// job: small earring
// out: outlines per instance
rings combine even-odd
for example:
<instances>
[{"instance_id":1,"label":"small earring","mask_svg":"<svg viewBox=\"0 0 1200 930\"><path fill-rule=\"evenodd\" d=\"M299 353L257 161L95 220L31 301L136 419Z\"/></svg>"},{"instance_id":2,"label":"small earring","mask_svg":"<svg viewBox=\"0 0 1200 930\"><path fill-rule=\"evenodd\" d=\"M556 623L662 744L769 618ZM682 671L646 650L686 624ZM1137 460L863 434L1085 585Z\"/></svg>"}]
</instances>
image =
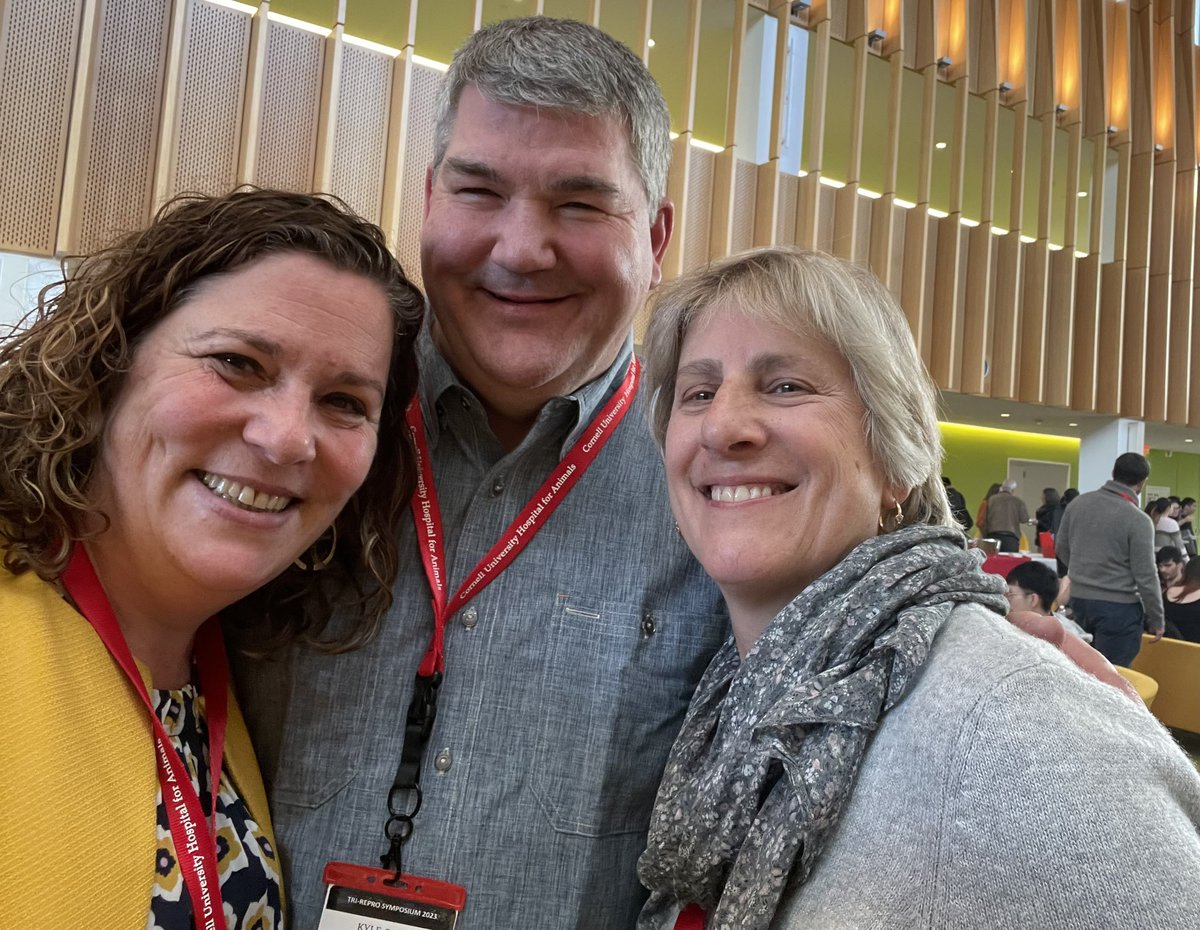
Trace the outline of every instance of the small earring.
<instances>
[{"instance_id":1,"label":"small earring","mask_svg":"<svg viewBox=\"0 0 1200 930\"><path fill-rule=\"evenodd\" d=\"M331 563L336 552L337 538L336 524L331 524L329 530L331 534L328 552L322 557L318 557L316 553L317 542L313 544L308 551L312 564L306 564L303 559L304 553L297 557L292 564L303 571L319 572L327 568ZM325 538L323 533L321 538Z\"/></svg>"},{"instance_id":2,"label":"small earring","mask_svg":"<svg viewBox=\"0 0 1200 930\"><path fill-rule=\"evenodd\" d=\"M898 529L902 525L904 516L900 501L895 501L895 512L891 514L883 513L878 517L878 528L881 533L889 531L885 523L885 517L890 518L893 522L892 530Z\"/></svg>"}]
</instances>

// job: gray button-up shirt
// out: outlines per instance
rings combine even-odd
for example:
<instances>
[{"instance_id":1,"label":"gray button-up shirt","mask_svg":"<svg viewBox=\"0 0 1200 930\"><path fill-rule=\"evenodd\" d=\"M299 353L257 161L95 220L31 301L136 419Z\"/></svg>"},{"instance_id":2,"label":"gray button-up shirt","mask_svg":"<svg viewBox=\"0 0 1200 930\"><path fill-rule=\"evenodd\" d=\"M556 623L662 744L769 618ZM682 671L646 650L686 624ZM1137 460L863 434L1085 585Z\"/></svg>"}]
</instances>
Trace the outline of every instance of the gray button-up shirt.
<instances>
[{"instance_id":1,"label":"gray button-up shirt","mask_svg":"<svg viewBox=\"0 0 1200 930\"><path fill-rule=\"evenodd\" d=\"M646 425L646 398L640 396L597 459L517 560L447 623L445 678L420 780L425 799L403 859L405 871L463 884L469 897L460 927L466 930L527 930L540 927L629 930L645 896L635 876L657 784L695 684L729 628L718 594L673 529L659 454ZM239 690L267 781L295 929L315 928L323 898L322 868L329 859L376 866L385 846L386 796L397 769L413 679L432 632L430 597L409 518L400 527L402 563L393 606L379 638L358 652L333 657L295 649L284 661L238 662ZM527 439L507 455L491 432L478 399L458 381L424 332L419 343L422 402L445 533L450 594L491 547L623 379L633 350L630 339L608 372L575 393L546 403Z\"/></svg>"}]
</instances>

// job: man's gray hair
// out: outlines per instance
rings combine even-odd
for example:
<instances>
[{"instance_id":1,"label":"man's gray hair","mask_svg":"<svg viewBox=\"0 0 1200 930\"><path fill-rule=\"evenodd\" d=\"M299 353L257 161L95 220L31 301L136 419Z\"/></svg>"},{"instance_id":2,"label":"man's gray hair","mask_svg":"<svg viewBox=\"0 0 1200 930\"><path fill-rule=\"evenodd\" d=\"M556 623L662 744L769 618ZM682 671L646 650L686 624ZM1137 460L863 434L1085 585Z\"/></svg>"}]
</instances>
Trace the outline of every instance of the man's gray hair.
<instances>
[{"instance_id":1,"label":"man's gray hair","mask_svg":"<svg viewBox=\"0 0 1200 930\"><path fill-rule=\"evenodd\" d=\"M641 60L629 48L595 27L573 20L537 16L500 21L478 30L456 51L444 79L437 104L433 168L438 170L449 144L462 91L473 85L486 100L509 105L564 109L596 117L615 116L627 129L632 159L640 176L653 219L665 194L671 154L669 112L658 85Z\"/></svg>"},{"instance_id":2,"label":"man's gray hair","mask_svg":"<svg viewBox=\"0 0 1200 930\"><path fill-rule=\"evenodd\" d=\"M652 316L643 347L648 371L643 389L650 393L652 426L661 447L673 407L679 356L688 330L716 308L730 306L742 314L827 343L849 363L857 392L865 408L863 428L869 451L890 485L911 491L903 506L903 525L921 523L955 527L940 474L943 453L937 418L937 390L920 358L903 312L884 286L868 269L823 253L789 248L769 248L742 253L706 266L652 291Z\"/></svg>"}]
</instances>

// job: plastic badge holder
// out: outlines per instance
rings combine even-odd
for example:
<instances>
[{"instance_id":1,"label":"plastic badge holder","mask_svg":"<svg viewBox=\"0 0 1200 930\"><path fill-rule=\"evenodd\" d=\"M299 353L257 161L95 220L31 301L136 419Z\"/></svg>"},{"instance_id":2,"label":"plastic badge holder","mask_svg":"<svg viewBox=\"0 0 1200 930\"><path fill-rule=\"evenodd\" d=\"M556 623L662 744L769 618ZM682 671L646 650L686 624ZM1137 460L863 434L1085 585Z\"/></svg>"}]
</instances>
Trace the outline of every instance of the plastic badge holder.
<instances>
[{"instance_id":1,"label":"plastic badge holder","mask_svg":"<svg viewBox=\"0 0 1200 930\"><path fill-rule=\"evenodd\" d=\"M450 883L404 874L398 884L388 884L396 877L393 871L333 862L324 867L323 879L329 887L318 930L356 930L365 925L378 930L453 930L466 901L466 888Z\"/></svg>"}]
</instances>

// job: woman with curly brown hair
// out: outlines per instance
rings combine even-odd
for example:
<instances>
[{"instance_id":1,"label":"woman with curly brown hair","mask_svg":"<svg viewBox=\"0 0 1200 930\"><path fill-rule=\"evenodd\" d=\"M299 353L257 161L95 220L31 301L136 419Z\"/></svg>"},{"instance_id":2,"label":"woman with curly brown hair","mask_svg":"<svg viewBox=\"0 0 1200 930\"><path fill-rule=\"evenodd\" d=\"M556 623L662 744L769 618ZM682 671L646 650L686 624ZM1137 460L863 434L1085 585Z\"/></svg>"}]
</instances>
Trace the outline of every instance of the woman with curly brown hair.
<instances>
[{"instance_id":1,"label":"woman with curly brown hair","mask_svg":"<svg viewBox=\"0 0 1200 930\"><path fill-rule=\"evenodd\" d=\"M0 926L207 927L281 927L280 874L259 771L228 678L221 625L255 624L258 649L302 639L333 650L355 646L372 636L388 606L398 558L390 529L406 507L415 471L402 413L417 383L413 346L424 304L375 228L330 199L248 188L222 197L185 196L165 206L150 227L78 262L58 287L46 290L32 325L0 344L0 602L11 644L0 660ZM42 894L59 846L75 848L67 863L78 895ZM333 639L326 629L333 599L357 598L359 623Z\"/></svg>"}]
</instances>

